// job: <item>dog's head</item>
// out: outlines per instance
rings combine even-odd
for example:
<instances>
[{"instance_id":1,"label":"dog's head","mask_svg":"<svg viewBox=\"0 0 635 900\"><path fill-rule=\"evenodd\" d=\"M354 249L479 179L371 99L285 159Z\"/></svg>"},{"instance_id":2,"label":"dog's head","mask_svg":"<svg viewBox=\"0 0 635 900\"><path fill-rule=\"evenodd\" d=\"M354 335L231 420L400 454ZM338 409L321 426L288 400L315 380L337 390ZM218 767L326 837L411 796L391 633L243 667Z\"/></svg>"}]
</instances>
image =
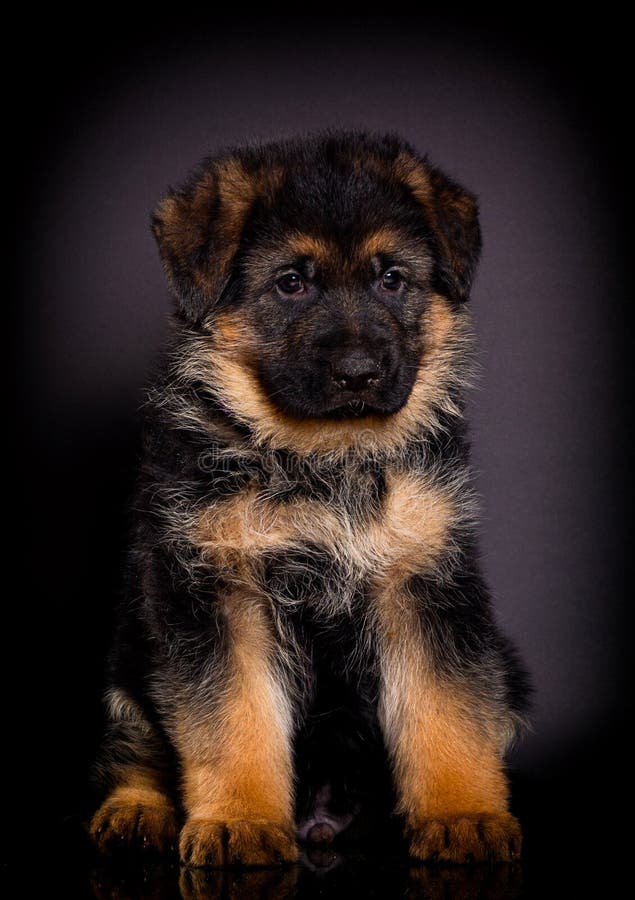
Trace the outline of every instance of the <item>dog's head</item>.
<instances>
[{"instance_id":1,"label":"dog's head","mask_svg":"<svg viewBox=\"0 0 635 900\"><path fill-rule=\"evenodd\" d=\"M152 220L167 276L177 298L177 309L196 348L187 365L235 418L250 427L258 440L303 451L348 447L363 433L370 444L391 446L435 418L435 407L449 407L460 345L465 335L463 311L481 246L475 199L395 137L376 138L354 134L340 134L245 149L209 160L184 189L170 194L158 208Z\"/></svg>"}]
</instances>

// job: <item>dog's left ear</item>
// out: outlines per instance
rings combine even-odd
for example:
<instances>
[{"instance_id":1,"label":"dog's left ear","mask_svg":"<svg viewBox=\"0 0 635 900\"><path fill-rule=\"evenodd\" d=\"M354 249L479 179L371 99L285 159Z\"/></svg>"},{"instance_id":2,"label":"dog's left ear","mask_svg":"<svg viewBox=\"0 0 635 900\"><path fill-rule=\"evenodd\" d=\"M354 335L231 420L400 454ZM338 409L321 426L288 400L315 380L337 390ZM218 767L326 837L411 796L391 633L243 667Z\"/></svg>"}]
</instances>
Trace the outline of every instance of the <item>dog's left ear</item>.
<instances>
[{"instance_id":1,"label":"dog's left ear","mask_svg":"<svg viewBox=\"0 0 635 900\"><path fill-rule=\"evenodd\" d=\"M159 205L152 216L151 224L159 249L167 279L176 297L178 314L191 324L198 323L219 300L230 278L231 269L249 214L258 198L272 197L279 174L275 169L251 169L235 156L229 156L208 160L184 189L171 192Z\"/></svg>"},{"instance_id":2,"label":"dog's left ear","mask_svg":"<svg viewBox=\"0 0 635 900\"><path fill-rule=\"evenodd\" d=\"M437 274L441 289L457 302L464 302L468 300L482 245L477 200L473 195L448 177L440 170L409 153L398 160L397 172L424 209L429 226L437 264Z\"/></svg>"}]
</instances>

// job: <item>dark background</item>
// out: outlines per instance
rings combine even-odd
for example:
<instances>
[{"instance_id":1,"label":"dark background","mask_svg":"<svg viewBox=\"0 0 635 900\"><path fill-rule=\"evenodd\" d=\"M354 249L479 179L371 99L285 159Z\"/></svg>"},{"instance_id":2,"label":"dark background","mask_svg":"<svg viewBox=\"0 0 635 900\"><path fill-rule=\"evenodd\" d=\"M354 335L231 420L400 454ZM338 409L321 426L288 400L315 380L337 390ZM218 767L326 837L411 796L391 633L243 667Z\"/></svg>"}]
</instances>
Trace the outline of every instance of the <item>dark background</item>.
<instances>
[{"instance_id":1,"label":"dark background","mask_svg":"<svg viewBox=\"0 0 635 900\"><path fill-rule=\"evenodd\" d=\"M629 643L625 585L628 449L626 438L627 308L623 59L618 26L581 20L561 26L535 15L532 20L452 22L441 18L232 18L138 23L113 17L84 26L50 19L31 31L23 67L11 75L16 158L4 187L15 199L15 348L8 356L17 383L17 483L7 471L6 493L18 492L17 515L6 520L17 541L4 564L17 583L8 592L5 635L7 740L12 815L28 822L30 837L9 822L10 860L40 841L33 831L34 805L57 852L57 879L74 877L81 894L86 863L77 833L86 805L85 773L99 738L101 678L125 543L126 513L137 451L137 415L149 366L161 341L170 302L148 223L152 206L204 156L222 146L336 126L398 131L480 197L484 252L472 299L483 374L470 406L475 462L483 502L482 555L502 623L518 644L536 685L533 732L512 757L516 803L527 833L524 893L547 897L555 879L591 878L590 859L611 861L592 871L604 880L615 872L616 838L610 807L620 792L621 730Z\"/></svg>"}]
</instances>

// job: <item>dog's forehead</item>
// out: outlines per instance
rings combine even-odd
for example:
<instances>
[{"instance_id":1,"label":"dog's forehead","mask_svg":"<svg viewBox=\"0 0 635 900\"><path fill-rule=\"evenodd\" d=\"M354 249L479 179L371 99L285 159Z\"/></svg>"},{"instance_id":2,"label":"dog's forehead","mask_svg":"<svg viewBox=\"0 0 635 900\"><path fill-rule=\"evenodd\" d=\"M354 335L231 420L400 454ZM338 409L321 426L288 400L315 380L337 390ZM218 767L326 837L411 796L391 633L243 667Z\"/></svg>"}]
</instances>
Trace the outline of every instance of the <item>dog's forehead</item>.
<instances>
[{"instance_id":1,"label":"dog's forehead","mask_svg":"<svg viewBox=\"0 0 635 900\"><path fill-rule=\"evenodd\" d=\"M359 276L366 280L370 270L378 269L387 264L402 263L417 271L429 268L430 255L426 244L396 225L375 224L360 232L342 229L335 231L312 231L298 227L270 236L263 233L247 253L247 268L253 268L254 274L265 274L280 267L308 263L318 273L323 276L335 275L352 277Z\"/></svg>"},{"instance_id":2,"label":"dog's forehead","mask_svg":"<svg viewBox=\"0 0 635 900\"><path fill-rule=\"evenodd\" d=\"M346 167L318 165L314 167L288 171L283 177L274 196L271 211L279 223L288 227L297 226L299 220L306 222L312 230L319 229L344 236L363 233L371 222L386 222L387 218L395 220L409 218L416 204L410 192L399 181L382 171L369 171L355 167L350 161Z\"/></svg>"},{"instance_id":3,"label":"dog's forehead","mask_svg":"<svg viewBox=\"0 0 635 900\"><path fill-rule=\"evenodd\" d=\"M343 231L330 234L317 234L299 230L291 231L279 241L280 250L294 256L312 259L318 264L326 265L333 260L364 263L378 255L396 255L406 246L410 244L408 237L396 227L379 226L361 234Z\"/></svg>"},{"instance_id":4,"label":"dog's forehead","mask_svg":"<svg viewBox=\"0 0 635 900\"><path fill-rule=\"evenodd\" d=\"M304 158L279 170L275 185L271 190L261 192L246 223L246 230L243 236L243 258L256 277L266 274L265 270L301 262L311 262L319 274L356 277L367 280L369 270L379 268L380 263L403 261L420 271L430 260L429 226L421 206L405 183L396 177L392 168L377 161L371 166L369 160L339 156L335 159Z\"/></svg>"}]
</instances>

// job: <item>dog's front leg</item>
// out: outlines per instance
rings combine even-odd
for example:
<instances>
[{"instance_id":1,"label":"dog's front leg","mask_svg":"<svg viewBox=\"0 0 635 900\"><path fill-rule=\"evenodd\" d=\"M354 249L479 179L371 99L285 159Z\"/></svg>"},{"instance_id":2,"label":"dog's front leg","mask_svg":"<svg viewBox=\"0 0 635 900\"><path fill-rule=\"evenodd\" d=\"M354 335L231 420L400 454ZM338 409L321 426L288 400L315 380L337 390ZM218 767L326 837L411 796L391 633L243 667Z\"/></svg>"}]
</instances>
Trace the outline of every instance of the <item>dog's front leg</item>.
<instances>
[{"instance_id":1,"label":"dog's front leg","mask_svg":"<svg viewBox=\"0 0 635 900\"><path fill-rule=\"evenodd\" d=\"M237 591L223 601L227 627L227 649L220 668L209 681L188 689L176 703L176 710L172 717L172 737L180 758L182 783L182 796L186 817L180 840L181 861L192 866L271 865L294 860L297 855L293 818L292 729L291 704L264 605L257 596Z\"/></svg>"},{"instance_id":2,"label":"dog's front leg","mask_svg":"<svg viewBox=\"0 0 635 900\"><path fill-rule=\"evenodd\" d=\"M518 821L508 812L508 788L501 757L511 729L502 683L495 684L504 667L504 659L498 665L494 648L490 658L454 639L451 622L443 618L442 603L431 614L432 592L425 597L406 589L387 591L378 601L378 621L381 677L380 718L392 762L400 812L404 817L411 855L417 859L456 862L487 860L509 861L519 856L521 837Z\"/></svg>"}]
</instances>

